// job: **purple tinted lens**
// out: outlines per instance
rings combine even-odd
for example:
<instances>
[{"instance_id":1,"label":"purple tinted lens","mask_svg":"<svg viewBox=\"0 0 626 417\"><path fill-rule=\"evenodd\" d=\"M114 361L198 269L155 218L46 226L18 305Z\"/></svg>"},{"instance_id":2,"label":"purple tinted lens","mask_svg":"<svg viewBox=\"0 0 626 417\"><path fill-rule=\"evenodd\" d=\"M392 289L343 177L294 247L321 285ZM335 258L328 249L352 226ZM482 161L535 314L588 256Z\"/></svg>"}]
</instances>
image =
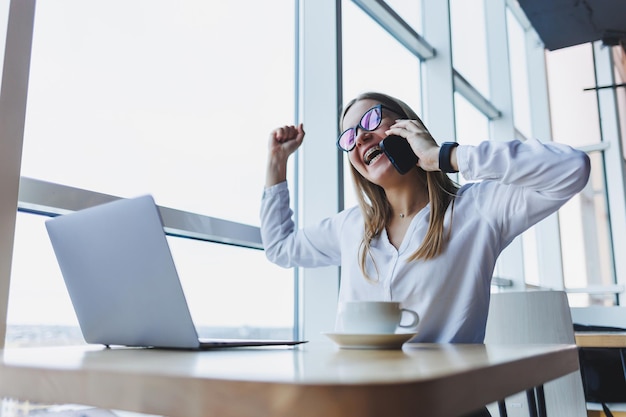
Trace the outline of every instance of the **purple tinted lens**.
<instances>
[{"instance_id":1,"label":"purple tinted lens","mask_svg":"<svg viewBox=\"0 0 626 417\"><path fill-rule=\"evenodd\" d=\"M378 128L382 119L382 111L381 106L377 106L365 112L360 121L358 127L359 127L366 131L372 131ZM338 143L341 148L346 151L350 151L354 148L355 144L357 127L351 128L343 132L339 139Z\"/></svg>"},{"instance_id":2,"label":"purple tinted lens","mask_svg":"<svg viewBox=\"0 0 626 417\"><path fill-rule=\"evenodd\" d=\"M372 109L365 113L361 120L361 127L366 130L369 131L375 130L380 124L381 120L381 116L382 116L380 107L376 107Z\"/></svg>"},{"instance_id":3,"label":"purple tinted lens","mask_svg":"<svg viewBox=\"0 0 626 417\"><path fill-rule=\"evenodd\" d=\"M347 130L341 135L341 136L339 140L339 144L341 148L347 151L347 150L351 150L354 145L355 140L354 129L355 128L351 128Z\"/></svg>"}]
</instances>

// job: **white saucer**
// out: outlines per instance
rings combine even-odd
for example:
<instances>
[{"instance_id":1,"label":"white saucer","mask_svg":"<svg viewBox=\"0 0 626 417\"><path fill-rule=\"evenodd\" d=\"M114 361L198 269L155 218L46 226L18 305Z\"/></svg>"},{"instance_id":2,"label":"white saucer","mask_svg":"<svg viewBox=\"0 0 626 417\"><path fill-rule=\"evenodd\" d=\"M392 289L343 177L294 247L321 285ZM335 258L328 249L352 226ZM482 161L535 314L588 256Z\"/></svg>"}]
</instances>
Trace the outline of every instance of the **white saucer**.
<instances>
[{"instance_id":1,"label":"white saucer","mask_svg":"<svg viewBox=\"0 0 626 417\"><path fill-rule=\"evenodd\" d=\"M322 333L331 339L342 349L400 349L404 343L413 338L417 333L376 334L359 334L337 333Z\"/></svg>"}]
</instances>

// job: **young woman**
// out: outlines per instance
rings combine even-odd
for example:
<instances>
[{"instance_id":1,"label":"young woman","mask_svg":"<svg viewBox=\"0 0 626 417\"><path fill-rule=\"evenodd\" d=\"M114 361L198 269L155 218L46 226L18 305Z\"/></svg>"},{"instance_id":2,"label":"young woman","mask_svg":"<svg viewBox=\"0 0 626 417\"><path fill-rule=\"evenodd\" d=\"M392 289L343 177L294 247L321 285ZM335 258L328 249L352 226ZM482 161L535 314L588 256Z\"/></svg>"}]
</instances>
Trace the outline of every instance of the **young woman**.
<instances>
[{"instance_id":1,"label":"young woman","mask_svg":"<svg viewBox=\"0 0 626 417\"><path fill-rule=\"evenodd\" d=\"M338 141L339 148L347 152L360 205L346 209L313 226L298 230L294 228L286 179L287 158L302 144L305 133L302 125L278 127L270 134L267 179L261 207L261 232L267 259L284 267L341 266L340 301L357 300L394 300L419 313L421 319L414 342L483 343L490 293L490 282L498 255L518 235L558 209L586 185L589 174L589 160L585 153L555 143L543 144L536 140L502 142L486 141L477 146L448 143L439 146L414 111L401 101L380 93L366 93L347 103L341 119L342 132ZM404 175L400 174L381 151L379 143L390 134L405 138L418 158L416 166ZM448 177L447 173L458 172L471 183L458 188Z\"/></svg>"}]
</instances>

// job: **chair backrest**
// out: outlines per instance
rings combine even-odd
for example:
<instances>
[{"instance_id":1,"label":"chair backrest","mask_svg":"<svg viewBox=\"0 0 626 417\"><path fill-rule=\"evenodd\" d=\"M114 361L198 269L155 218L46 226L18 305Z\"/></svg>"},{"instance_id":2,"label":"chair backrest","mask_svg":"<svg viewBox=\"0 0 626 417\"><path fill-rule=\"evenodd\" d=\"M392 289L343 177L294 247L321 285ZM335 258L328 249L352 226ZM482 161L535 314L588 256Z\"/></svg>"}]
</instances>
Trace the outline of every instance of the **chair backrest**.
<instances>
[{"instance_id":1,"label":"chair backrest","mask_svg":"<svg viewBox=\"0 0 626 417\"><path fill-rule=\"evenodd\" d=\"M526 291L522 292L492 293L486 332L485 343L524 344L546 343L575 344L575 339L570 309L566 294L562 291ZM576 372L548 383L544 387L548 415L586 417L586 405L580 372ZM529 416L525 395L521 394L507 399L507 411L509 416Z\"/></svg>"}]
</instances>

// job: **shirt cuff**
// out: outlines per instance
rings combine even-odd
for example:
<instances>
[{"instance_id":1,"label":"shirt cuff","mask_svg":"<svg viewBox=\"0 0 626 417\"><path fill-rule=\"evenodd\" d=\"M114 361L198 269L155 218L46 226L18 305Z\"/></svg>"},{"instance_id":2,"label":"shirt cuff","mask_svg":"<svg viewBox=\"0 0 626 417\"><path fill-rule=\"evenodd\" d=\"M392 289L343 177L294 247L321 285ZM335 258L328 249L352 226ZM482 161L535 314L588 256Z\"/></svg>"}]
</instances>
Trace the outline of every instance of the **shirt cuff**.
<instances>
[{"instance_id":1,"label":"shirt cuff","mask_svg":"<svg viewBox=\"0 0 626 417\"><path fill-rule=\"evenodd\" d=\"M469 153L472 146L466 145L459 145L456 149L456 153L457 165L459 172L464 178L469 179L468 175L470 174L469 165Z\"/></svg>"},{"instance_id":2,"label":"shirt cuff","mask_svg":"<svg viewBox=\"0 0 626 417\"><path fill-rule=\"evenodd\" d=\"M263 198L269 198L273 196L275 196L284 191L288 191L288 185L287 181L283 181L283 182L278 183L269 187L264 188L263 194Z\"/></svg>"}]
</instances>

